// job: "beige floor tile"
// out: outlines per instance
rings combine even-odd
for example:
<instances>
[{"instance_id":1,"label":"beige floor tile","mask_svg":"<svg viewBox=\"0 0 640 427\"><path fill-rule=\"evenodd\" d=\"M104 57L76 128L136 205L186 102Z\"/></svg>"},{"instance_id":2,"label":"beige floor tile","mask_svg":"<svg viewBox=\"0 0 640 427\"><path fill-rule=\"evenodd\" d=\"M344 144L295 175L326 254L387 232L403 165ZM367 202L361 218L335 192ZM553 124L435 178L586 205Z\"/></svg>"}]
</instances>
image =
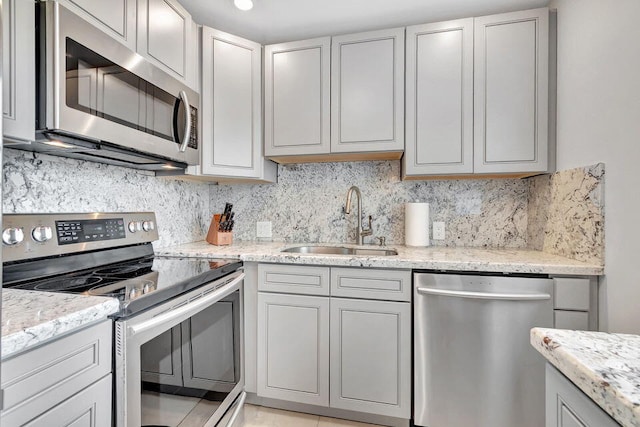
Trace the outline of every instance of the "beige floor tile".
<instances>
[{"instance_id":1,"label":"beige floor tile","mask_svg":"<svg viewBox=\"0 0 640 427\"><path fill-rule=\"evenodd\" d=\"M318 427L378 427L378 425L370 424L340 419L334 418L324 417L320 417Z\"/></svg>"},{"instance_id":2,"label":"beige floor tile","mask_svg":"<svg viewBox=\"0 0 640 427\"><path fill-rule=\"evenodd\" d=\"M258 406L249 404L245 404L243 410L239 416L234 427L380 427L376 425L326 417L321 417L314 415Z\"/></svg>"},{"instance_id":3,"label":"beige floor tile","mask_svg":"<svg viewBox=\"0 0 640 427\"><path fill-rule=\"evenodd\" d=\"M319 417L315 415L293 412L277 410L274 420L274 427L317 427L319 422Z\"/></svg>"}]
</instances>

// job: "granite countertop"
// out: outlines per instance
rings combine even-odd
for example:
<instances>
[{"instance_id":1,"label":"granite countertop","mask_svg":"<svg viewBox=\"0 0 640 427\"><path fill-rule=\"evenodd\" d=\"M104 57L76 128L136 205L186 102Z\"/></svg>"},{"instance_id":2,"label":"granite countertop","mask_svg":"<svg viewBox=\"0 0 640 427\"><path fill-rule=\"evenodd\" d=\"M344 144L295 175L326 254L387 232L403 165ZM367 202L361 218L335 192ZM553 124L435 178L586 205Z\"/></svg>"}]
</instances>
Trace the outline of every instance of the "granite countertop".
<instances>
[{"instance_id":1,"label":"granite countertop","mask_svg":"<svg viewBox=\"0 0 640 427\"><path fill-rule=\"evenodd\" d=\"M11 289L2 288L2 324L1 357L5 358L69 331L106 318L119 309L119 301L113 298Z\"/></svg>"},{"instance_id":2,"label":"granite countertop","mask_svg":"<svg viewBox=\"0 0 640 427\"><path fill-rule=\"evenodd\" d=\"M416 248L399 245L388 246L398 251L398 256L364 256L285 253L279 252L285 248L299 246L304 244L276 242L239 242L229 246L213 246L204 241L157 249L155 255L170 256L216 258L231 258L249 262L263 262L297 264L410 269L519 273L582 275L603 275L603 266L581 262L539 251L528 250L439 247ZM354 247L356 245L335 244L339 246Z\"/></svg>"},{"instance_id":3,"label":"granite countertop","mask_svg":"<svg viewBox=\"0 0 640 427\"><path fill-rule=\"evenodd\" d=\"M621 425L636 427L640 426L640 335L612 334L601 332L595 332L534 328L531 332L531 343L543 356Z\"/></svg>"}]
</instances>

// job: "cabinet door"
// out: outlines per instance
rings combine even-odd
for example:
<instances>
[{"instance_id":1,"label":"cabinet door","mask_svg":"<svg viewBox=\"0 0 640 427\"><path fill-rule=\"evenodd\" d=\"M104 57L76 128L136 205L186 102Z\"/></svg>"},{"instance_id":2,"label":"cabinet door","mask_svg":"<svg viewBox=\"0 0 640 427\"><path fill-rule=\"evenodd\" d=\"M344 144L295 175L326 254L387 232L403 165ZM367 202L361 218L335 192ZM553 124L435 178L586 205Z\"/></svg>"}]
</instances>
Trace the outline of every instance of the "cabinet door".
<instances>
[{"instance_id":1,"label":"cabinet door","mask_svg":"<svg viewBox=\"0 0 640 427\"><path fill-rule=\"evenodd\" d=\"M240 307L238 299L221 301L202 311L181 324L182 332L182 345L183 379L185 387L228 393L234 388L240 376L239 360L240 337L233 326L239 324Z\"/></svg>"},{"instance_id":2,"label":"cabinet door","mask_svg":"<svg viewBox=\"0 0 640 427\"><path fill-rule=\"evenodd\" d=\"M265 155L272 156L314 154L330 153L330 53L331 39L327 37L316 39L265 46L265 98L264 103L265 125Z\"/></svg>"},{"instance_id":3,"label":"cabinet door","mask_svg":"<svg viewBox=\"0 0 640 427\"><path fill-rule=\"evenodd\" d=\"M300 296L277 294L269 294L260 292L258 296L258 365L257 392L259 396L321 406L329 406L329 297Z\"/></svg>"},{"instance_id":4,"label":"cabinet door","mask_svg":"<svg viewBox=\"0 0 640 427\"><path fill-rule=\"evenodd\" d=\"M404 150L404 28L341 36L332 38L331 91L331 152L363 152Z\"/></svg>"},{"instance_id":5,"label":"cabinet door","mask_svg":"<svg viewBox=\"0 0 640 427\"><path fill-rule=\"evenodd\" d=\"M112 376L108 375L47 412L29 422L23 425L26 427L45 427L49 426L72 427L111 427L112 411Z\"/></svg>"},{"instance_id":6,"label":"cabinet door","mask_svg":"<svg viewBox=\"0 0 640 427\"><path fill-rule=\"evenodd\" d=\"M33 27L35 20L35 3L21 0L5 0L2 9L2 18L3 44L2 48L3 70L2 88L3 92L3 132L5 138L21 141L31 141L35 139L35 32Z\"/></svg>"},{"instance_id":7,"label":"cabinet door","mask_svg":"<svg viewBox=\"0 0 640 427\"><path fill-rule=\"evenodd\" d=\"M176 326L143 345L140 352L141 364L141 375L142 381L168 385L182 386L183 382L181 366L181 331L180 326Z\"/></svg>"},{"instance_id":8,"label":"cabinet door","mask_svg":"<svg viewBox=\"0 0 640 427\"><path fill-rule=\"evenodd\" d=\"M136 0L114 0L106 1L84 0L59 0L59 4L63 5L93 25L127 46L132 50L136 51Z\"/></svg>"},{"instance_id":9,"label":"cabinet door","mask_svg":"<svg viewBox=\"0 0 640 427\"><path fill-rule=\"evenodd\" d=\"M198 43L191 16L176 0L138 0L137 19L138 25L137 52L144 56L173 76L193 86L193 74L195 70L195 50L194 45Z\"/></svg>"},{"instance_id":10,"label":"cabinet door","mask_svg":"<svg viewBox=\"0 0 640 427\"><path fill-rule=\"evenodd\" d=\"M411 414L411 305L407 303L331 298L330 383L330 407L409 419Z\"/></svg>"},{"instance_id":11,"label":"cabinet door","mask_svg":"<svg viewBox=\"0 0 640 427\"><path fill-rule=\"evenodd\" d=\"M45 413L71 399L75 395L106 376L110 377L112 366L112 335L113 321L107 320L26 351L2 360L1 387L4 392L3 410L0 416L3 426L21 426L38 416ZM38 423L32 425L62 425L58 423ZM110 408L111 400L110 394L105 402Z\"/></svg>"},{"instance_id":12,"label":"cabinet door","mask_svg":"<svg viewBox=\"0 0 640 427\"><path fill-rule=\"evenodd\" d=\"M406 42L406 144L403 173L407 176L437 174L460 174L473 172L473 18L454 21L407 27Z\"/></svg>"},{"instance_id":13,"label":"cabinet door","mask_svg":"<svg viewBox=\"0 0 640 427\"><path fill-rule=\"evenodd\" d=\"M203 26L202 33L202 116L203 130L202 153L202 174L235 177L260 178L262 173L263 159L262 155L261 84L261 48L260 44Z\"/></svg>"},{"instance_id":14,"label":"cabinet door","mask_svg":"<svg viewBox=\"0 0 640 427\"><path fill-rule=\"evenodd\" d=\"M547 362L545 379L546 381L546 427L616 427L620 425L605 412L594 402L562 374Z\"/></svg>"},{"instance_id":15,"label":"cabinet door","mask_svg":"<svg viewBox=\"0 0 640 427\"><path fill-rule=\"evenodd\" d=\"M539 9L475 18L474 130L474 173L490 173L546 171L548 167L548 56L549 44L548 9Z\"/></svg>"}]
</instances>

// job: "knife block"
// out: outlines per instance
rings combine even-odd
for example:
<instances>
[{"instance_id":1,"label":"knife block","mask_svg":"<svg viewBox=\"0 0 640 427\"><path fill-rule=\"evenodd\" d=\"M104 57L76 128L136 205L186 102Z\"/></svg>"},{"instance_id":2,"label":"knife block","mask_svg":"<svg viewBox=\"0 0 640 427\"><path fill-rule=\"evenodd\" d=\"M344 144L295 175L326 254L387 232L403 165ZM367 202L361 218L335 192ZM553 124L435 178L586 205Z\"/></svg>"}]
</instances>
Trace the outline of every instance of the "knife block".
<instances>
[{"instance_id":1,"label":"knife block","mask_svg":"<svg viewBox=\"0 0 640 427\"><path fill-rule=\"evenodd\" d=\"M210 244L219 246L226 245L231 245L233 242L233 232L220 232L219 229L220 220L222 215L220 214L215 214L212 219L206 238L206 241Z\"/></svg>"}]
</instances>

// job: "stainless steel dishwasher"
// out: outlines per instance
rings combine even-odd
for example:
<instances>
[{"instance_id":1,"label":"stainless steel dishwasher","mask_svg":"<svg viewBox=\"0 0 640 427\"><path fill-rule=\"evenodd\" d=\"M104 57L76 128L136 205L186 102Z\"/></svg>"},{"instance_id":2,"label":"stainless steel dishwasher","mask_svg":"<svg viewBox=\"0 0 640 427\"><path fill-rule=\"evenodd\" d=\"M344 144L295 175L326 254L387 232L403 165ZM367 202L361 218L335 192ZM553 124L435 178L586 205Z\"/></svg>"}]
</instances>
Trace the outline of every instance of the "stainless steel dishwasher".
<instances>
[{"instance_id":1,"label":"stainless steel dishwasher","mask_svg":"<svg viewBox=\"0 0 640 427\"><path fill-rule=\"evenodd\" d=\"M553 327L552 279L536 277L493 276L414 273L414 422L416 426L433 427L538 427L545 425L544 382L544 359L529 345L529 332L531 327Z\"/></svg>"}]
</instances>

